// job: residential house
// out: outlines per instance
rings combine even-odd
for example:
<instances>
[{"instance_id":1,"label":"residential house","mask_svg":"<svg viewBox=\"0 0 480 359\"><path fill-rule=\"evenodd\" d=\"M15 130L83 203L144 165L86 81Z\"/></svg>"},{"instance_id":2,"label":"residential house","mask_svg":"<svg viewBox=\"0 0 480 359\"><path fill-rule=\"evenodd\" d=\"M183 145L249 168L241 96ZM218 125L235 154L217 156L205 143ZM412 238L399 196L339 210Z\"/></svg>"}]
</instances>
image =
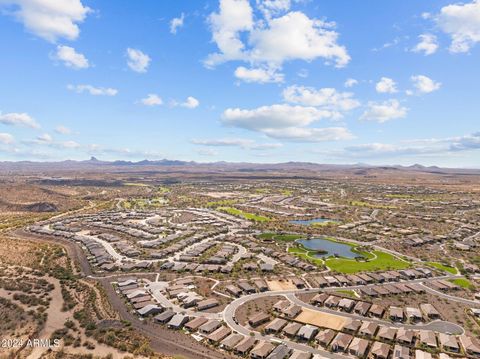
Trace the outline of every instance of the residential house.
<instances>
[{"instance_id":1,"label":"residential house","mask_svg":"<svg viewBox=\"0 0 480 359\"><path fill-rule=\"evenodd\" d=\"M367 354L369 343L369 341L361 338L355 337L351 342L348 348L348 353L355 356L359 358L363 358Z\"/></svg>"}]
</instances>

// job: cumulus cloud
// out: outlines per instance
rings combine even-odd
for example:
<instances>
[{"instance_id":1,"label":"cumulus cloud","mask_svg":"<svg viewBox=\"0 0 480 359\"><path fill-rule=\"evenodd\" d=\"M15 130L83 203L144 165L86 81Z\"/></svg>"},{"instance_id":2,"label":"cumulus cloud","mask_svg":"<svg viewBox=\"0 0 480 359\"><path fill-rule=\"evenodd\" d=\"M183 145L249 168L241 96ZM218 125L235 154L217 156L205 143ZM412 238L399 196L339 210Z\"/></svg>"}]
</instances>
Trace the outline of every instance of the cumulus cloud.
<instances>
[{"instance_id":1,"label":"cumulus cloud","mask_svg":"<svg viewBox=\"0 0 480 359\"><path fill-rule=\"evenodd\" d=\"M69 84L68 86L67 84L67 89L78 93L82 93L86 92L90 94L90 95L99 96L115 96L118 92L118 90L113 88L95 87L91 85L79 84L81 85L73 85Z\"/></svg>"},{"instance_id":2,"label":"cumulus cloud","mask_svg":"<svg viewBox=\"0 0 480 359\"><path fill-rule=\"evenodd\" d=\"M144 105L149 106L158 106L163 104L163 101L161 97L156 94L148 94L147 97L144 98L139 101Z\"/></svg>"},{"instance_id":3,"label":"cumulus cloud","mask_svg":"<svg viewBox=\"0 0 480 359\"><path fill-rule=\"evenodd\" d=\"M14 126L20 126L34 128L40 128L40 126L29 114L25 113L9 113L1 114L0 112L0 124L2 124Z\"/></svg>"},{"instance_id":4,"label":"cumulus cloud","mask_svg":"<svg viewBox=\"0 0 480 359\"><path fill-rule=\"evenodd\" d=\"M54 56L55 59L60 61L67 67L75 69L84 69L90 67L88 59L82 54L77 52L73 47L60 45L61 46L57 46L57 50Z\"/></svg>"},{"instance_id":5,"label":"cumulus cloud","mask_svg":"<svg viewBox=\"0 0 480 359\"><path fill-rule=\"evenodd\" d=\"M422 75L411 76L411 81L412 81L415 88L416 88L418 92L423 94L428 93L430 93L437 90L441 87L441 83L440 82L436 82L430 78L426 76Z\"/></svg>"},{"instance_id":6,"label":"cumulus cloud","mask_svg":"<svg viewBox=\"0 0 480 359\"><path fill-rule=\"evenodd\" d=\"M394 119L403 118L406 116L408 109L405 107L401 106L399 101L395 99L391 99L380 103L372 101L368 103L367 108L361 116L360 118L361 120L374 121L381 123L383 123Z\"/></svg>"},{"instance_id":7,"label":"cumulus cloud","mask_svg":"<svg viewBox=\"0 0 480 359\"><path fill-rule=\"evenodd\" d=\"M92 10L84 6L80 0L63 0L59 1L43 0L0 0L0 7L7 5L7 12L11 10L11 14L20 22L23 24L28 31L50 42L55 42L60 38L64 38L70 40L74 40L78 38L80 31L78 24L83 22L87 15Z\"/></svg>"},{"instance_id":8,"label":"cumulus cloud","mask_svg":"<svg viewBox=\"0 0 480 359\"><path fill-rule=\"evenodd\" d=\"M294 106L286 104L274 104L276 105L264 106L253 109L230 108L225 110L220 121L225 125L262 133L271 138L303 142L315 142L350 139L354 137L347 129L342 127L324 128L312 128L308 126L322 119L332 119L338 116L337 112L324 109L320 109L312 106Z\"/></svg>"},{"instance_id":9,"label":"cumulus cloud","mask_svg":"<svg viewBox=\"0 0 480 359\"><path fill-rule=\"evenodd\" d=\"M480 0L473 0L473 2L453 4L442 7L439 14L434 15L434 19L440 29L451 37L451 42L449 50L454 53L459 53L468 52L476 43L480 42Z\"/></svg>"},{"instance_id":10,"label":"cumulus cloud","mask_svg":"<svg viewBox=\"0 0 480 359\"><path fill-rule=\"evenodd\" d=\"M176 34L178 29L184 26L184 13L181 13L181 16L176 18L173 18L170 22L170 33L175 34Z\"/></svg>"},{"instance_id":11,"label":"cumulus cloud","mask_svg":"<svg viewBox=\"0 0 480 359\"><path fill-rule=\"evenodd\" d=\"M310 106L320 107L325 109L329 109L333 111L348 111L360 106L360 102L353 98L353 94L349 92L339 92L333 88L326 88L314 89L316 88L293 85L284 89L282 94L285 101L292 103Z\"/></svg>"},{"instance_id":12,"label":"cumulus cloud","mask_svg":"<svg viewBox=\"0 0 480 359\"><path fill-rule=\"evenodd\" d=\"M431 34L422 34L420 35L419 36L419 41L417 45L412 49L413 52L422 53L426 56L434 54L437 50L439 46L438 43L437 38L435 35Z\"/></svg>"},{"instance_id":13,"label":"cumulus cloud","mask_svg":"<svg viewBox=\"0 0 480 359\"><path fill-rule=\"evenodd\" d=\"M358 81L356 79L350 78L345 81L344 85L346 88L350 88L358 84Z\"/></svg>"},{"instance_id":14,"label":"cumulus cloud","mask_svg":"<svg viewBox=\"0 0 480 359\"><path fill-rule=\"evenodd\" d=\"M393 93L397 92L396 83L393 79L386 77L381 77L380 81L376 83L376 91L380 93Z\"/></svg>"},{"instance_id":15,"label":"cumulus cloud","mask_svg":"<svg viewBox=\"0 0 480 359\"><path fill-rule=\"evenodd\" d=\"M284 62L294 60L312 61L318 58L322 58L338 67L343 67L349 62L350 58L345 47L338 44L338 33L333 30L334 24L316 19L311 19L303 13L298 11L292 11L282 15L276 15L289 10L290 2L280 1L262 1L258 3L264 16L263 20L255 22L253 16L253 11L248 0L220 0L219 11L211 14L209 20L213 40L217 46L219 51L208 56L204 63L208 67L213 67L221 63L229 61L246 61L255 69L269 67L271 71L279 72ZM252 77L244 76L245 80Z\"/></svg>"},{"instance_id":16,"label":"cumulus cloud","mask_svg":"<svg viewBox=\"0 0 480 359\"><path fill-rule=\"evenodd\" d=\"M250 56L253 61L272 63L280 65L285 61L298 59L302 60L311 61L320 57L335 63L337 67L343 67L350 61L350 57L347 52L346 48L337 44L338 33L329 29L331 24L328 24L320 20L311 19L301 12L291 12L283 16L269 20L269 28L257 28L251 32L250 42L253 46Z\"/></svg>"},{"instance_id":17,"label":"cumulus cloud","mask_svg":"<svg viewBox=\"0 0 480 359\"><path fill-rule=\"evenodd\" d=\"M276 83L283 82L284 78L283 74L277 72L276 69L268 68L248 68L241 66L236 69L234 73L235 77L246 82L251 83L255 82L256 83Z\"/></svg>"},{"instance_id":18,"label":"cumulus cloud","mask_svg":"<svg viewBox=\"0 0 480 359\"><path fill-rule=\"evenodd\" d=\"M72 133L71 129L65 126L61 125L55 128L55 132L62 135L68 135Z\"/></svg>"},{"instance_id":19,"label":"cumulus cloud","mask_svg":"<svg viewBox=\"0 0 480 359\"><path fill-rule=\"evenodd\" d=\"M130 68L132 70L139 73L144 73L146 72L151 61L151 59L148 55L137 49L129 48L127 48L127 64Z\"/></svg>"},{"instance_id":20,"label":"cumulus cloud","mask_svg":"<svg viewBox=\"0 0 480 359\"><path fill-rule=\"evenodd\" d=\"M222 122L227 125L246 129L263 131L275 128L282 128L296 126L306 126L314 122L323 118L331 118L335 115L331 112L326 110L320 110L314 107L294 106L283 104L276 104L269 106L264 106L250 110L237 108L229 108L225 110L222 116Z\"/></svg>"},{"instance_id":21,"label":"cumulus cloud","mask_svg":"<svg viewBox=\"0 0 480 359\"><path fill-rule=\"evenodd\" d=\"M11 134L7 133L0 133L0 143L3 144L11 144L15 142L14 138Z\"/></svg>"},{"instance_id":22,"label":"cumulus cloud","mask_svg":"<svg viewBox=\"0 0 480 359\"><path fill-rule=\"evenodd\" d=\"M180 106L185 107L191 109L198 107L200 103L199 100L191 96L189 96L185 101L180 104Z\"/></svg>"}]
</instances>

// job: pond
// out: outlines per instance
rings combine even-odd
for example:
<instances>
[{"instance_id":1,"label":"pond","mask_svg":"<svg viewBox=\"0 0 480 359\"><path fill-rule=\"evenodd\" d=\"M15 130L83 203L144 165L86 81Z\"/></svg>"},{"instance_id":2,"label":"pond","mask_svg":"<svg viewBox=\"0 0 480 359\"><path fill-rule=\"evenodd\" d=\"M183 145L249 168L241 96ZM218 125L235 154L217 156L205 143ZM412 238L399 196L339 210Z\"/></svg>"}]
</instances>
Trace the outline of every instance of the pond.
<instances>
[{"instance_id":1,"label":"pond","mask_svg":"<svg viewBox=\"0 0 480 359\"><path fill-rule=\"evenodd\" d=\"M334 255L346 258L352 258L352 259L361 255L352 251L353 247L349 245L342 243L336 242L323 238L314 238L310 239L301 239L296 241L304 247L309 250L316 251L322 251L313 255L313 257L317 258L321 258L330 256Z\"/></svg>"},{"instance_id":2,"label":"pond","mask_svg":"<svg viewBox=\"0 0 480 359\"><path fill-rule=\"evenodd\" d=\"M336 221L331 219L325 218L313 218L315 219L303 220L290 220L289 223L295 224L308 226L316 223L339 223Z\"/></svg>"}]
</instances>

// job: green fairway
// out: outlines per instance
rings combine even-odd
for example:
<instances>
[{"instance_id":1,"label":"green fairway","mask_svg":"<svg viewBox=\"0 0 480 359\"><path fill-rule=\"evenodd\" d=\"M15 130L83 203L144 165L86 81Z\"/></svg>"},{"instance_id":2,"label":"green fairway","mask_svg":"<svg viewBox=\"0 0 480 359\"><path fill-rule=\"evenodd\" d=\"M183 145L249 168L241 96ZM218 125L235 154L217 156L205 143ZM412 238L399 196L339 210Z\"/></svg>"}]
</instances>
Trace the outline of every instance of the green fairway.
<instances>
[{"instance_id":1,"label":"green fairway","mask_svg":"<svg viewBox=\"0 0 480 359\"><path fill-rule=\"evenodd\" d=\"M229 206L234 204L238 202L237 200L231 199L227 199L223 200L213 201L207 203L207 207L211 207L209 208L216 207Z\"/></svg>"},{"instance_id":2,"label":"green fairway","mask_svg":"<svg viewBox=\"0 0 480 359\"><path fill-rule=\"evenodd\" d=\"M427 262L427 264L431 266L446 272L453 274L458 274L458 270L454 267L450 266L437 262Z\"/></svg>"},{"instance_id":3,"label":"green fairway","mask_svg":"<svg viewBox=\"0 0 480 359\"><path fill-rule=\"evenodd\" d=\"M379 251L373 251L373 253L376 257L365 262L341 258L332 258L326 259L325 264L332 270L341 273L347 273L347 274L365 271L399 270L410 267L409 263L397 258L391 254Z\"/></svg>"},{"instance_id":4,"label":"green fairway","mask_svg":"<svg viewBox=\"0 0 480 359\"><path fill-rule=\"evenodd\" d=\"M464 278L457 278L459 279L455 279L449 280L449 281L456 285L465 289L471 290L475 290L476 289L474 285L468 279Z\"/></svg>"},{"instance_id":5,"label":"green fairway","mask_svg":"<svg viewBox=\"0 0 480 359\"><path fill-rule=\"evenodd\" d=\"M259 239L267 239L283 241L296 241L294 240L305 238L305 236L298 234L281 234L270 232L266 232L268 233L263 233L258 236Z\"/></svg>"},{"instance_id":6,"label":"green fairway","mask_svg":"<svg viewBox=\"0 0 480 359\"><path fill-rule=\"evenodd\" d=\"M245 212L241 210L231 207L219 207L216 209L232 215L242 217L246 219L251 220L258 222L266 222L271 220L270 218L263 216L258 215L251 213Z\"/></svg>"}]
</instances>

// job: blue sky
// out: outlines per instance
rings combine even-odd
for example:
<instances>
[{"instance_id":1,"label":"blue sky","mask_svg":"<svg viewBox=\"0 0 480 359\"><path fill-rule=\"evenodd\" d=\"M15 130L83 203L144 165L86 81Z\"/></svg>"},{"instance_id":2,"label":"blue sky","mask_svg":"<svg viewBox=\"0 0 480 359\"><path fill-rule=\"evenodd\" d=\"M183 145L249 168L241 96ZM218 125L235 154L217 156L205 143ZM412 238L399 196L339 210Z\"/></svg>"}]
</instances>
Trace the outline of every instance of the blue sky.
<instances>
[{"instance_id":1,"label":"blue sky","mask_svg":"<svg viewBox=\"0 0 480 359\"><path fill-rule=\"evenodd\" d=\"M267 162L304 161L323 163L420 164L456 167L480 167L480 65L480 1L460 2L443 0L361 1L256 0L168 1L0 0L0 42L2 46L0 73L0 160L39 160L87 159L91 156L106 160L177 159L201 161Z\"/></svg>"}]
</instances>

